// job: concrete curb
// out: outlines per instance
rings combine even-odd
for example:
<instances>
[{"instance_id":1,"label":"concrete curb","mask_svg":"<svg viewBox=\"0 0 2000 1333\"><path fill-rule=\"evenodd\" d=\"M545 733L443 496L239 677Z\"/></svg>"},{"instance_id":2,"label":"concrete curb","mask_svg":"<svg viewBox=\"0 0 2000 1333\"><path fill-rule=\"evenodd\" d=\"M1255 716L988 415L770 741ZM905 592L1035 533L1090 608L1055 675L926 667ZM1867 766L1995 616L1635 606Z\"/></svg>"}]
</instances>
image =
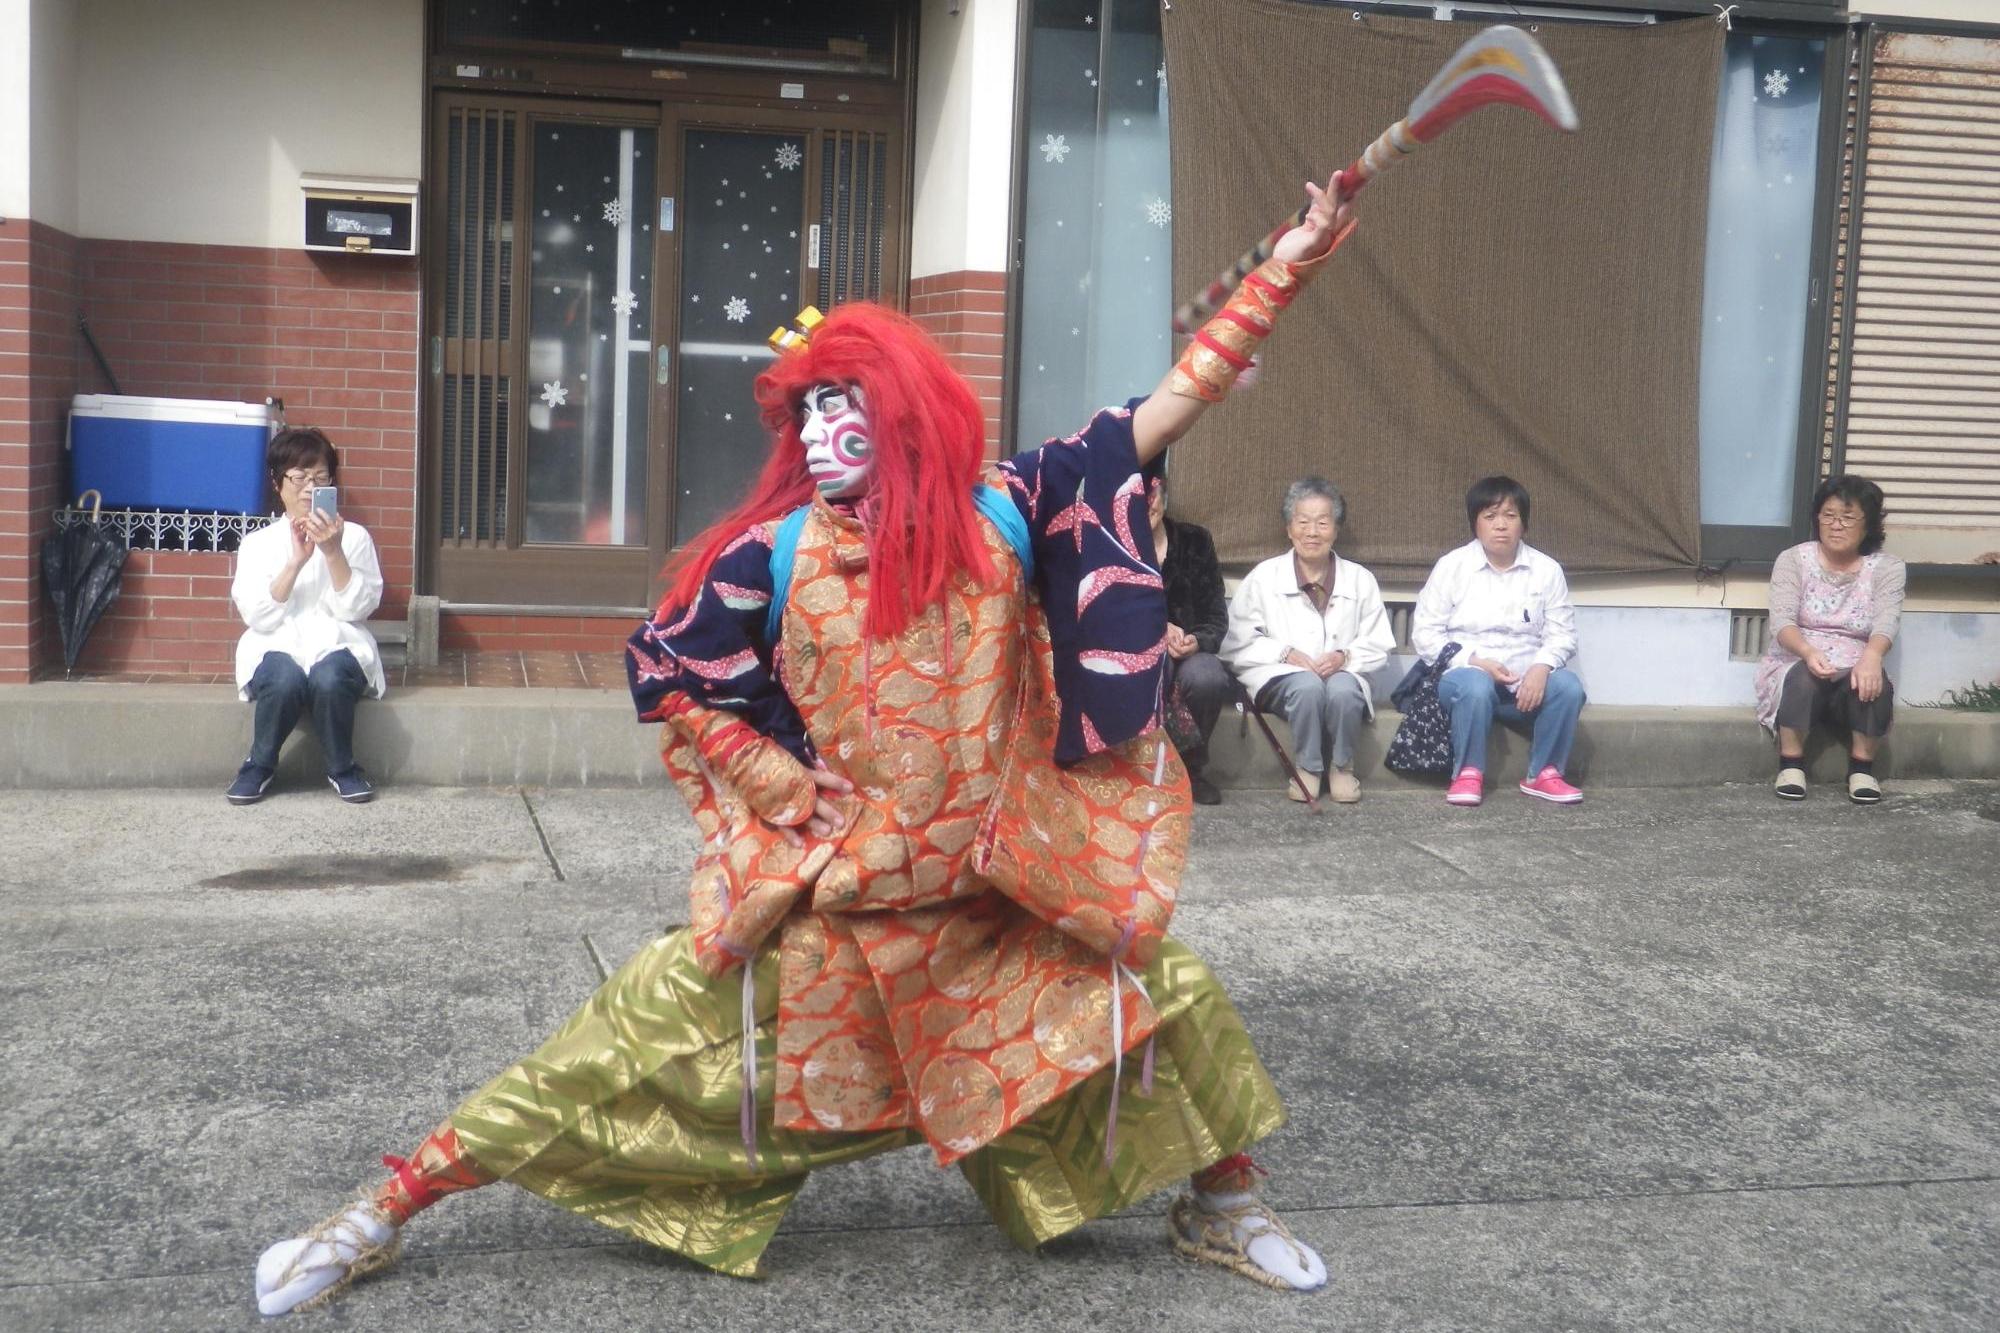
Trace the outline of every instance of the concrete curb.
<instances>
[{"instance_id":1,"label":"concrete curb","mask_svg":"<svg viewBox=\"0 0 2000 1333\"><path fill-rule=\"evenodd\" d=\"M654 727L636 725L624 694L592 689L498 689L413 687L360 708L355 746L364 766L383 783L448 786L628 786L664 782ZM227 687L49 682L0 688L0 788L225 787L248 745L250 712ZM1692 787L1768 780L1774 767L1772 744L1747 709L1588 707L1583 714L1570 774L1581 784L1620 787ZM2000 715L1903 707L1885 752L1884 775L1895 777L2000 778ZM1225 713L1212 740L1209 775L1227 789L1277 789L1285 782L1279 762L1248 720ZM1436 785L1385 771L1380 757L1401 718L1385 709L1363 734L1356 771L1369 786L1393 789ZM288 745L279 776L284 786L321 782L318 748L309 735ZM1501 728L1495 734L1488 764L1496 782L1513 779L1526 762L1525 737ZM1811 758L1815 779L1836 782L1845 770L1839 749L1822 744Z\"/></svg>"}]
</instances>

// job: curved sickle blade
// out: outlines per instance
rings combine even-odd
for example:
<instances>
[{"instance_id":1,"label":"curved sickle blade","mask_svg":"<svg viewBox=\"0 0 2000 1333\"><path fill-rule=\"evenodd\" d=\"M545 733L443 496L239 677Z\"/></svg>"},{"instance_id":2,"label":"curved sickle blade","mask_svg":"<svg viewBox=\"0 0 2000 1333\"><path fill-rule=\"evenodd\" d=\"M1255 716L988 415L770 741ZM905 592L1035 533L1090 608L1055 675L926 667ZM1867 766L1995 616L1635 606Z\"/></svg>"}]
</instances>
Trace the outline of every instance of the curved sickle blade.
<instances>
[{"instance_id":1,"label":"curved sickle blade","mask_svg":"<svg viewBox=\"0 0 2000 1333\"><path fill-rule=\"evenodd\" d=\"M1409 134L1420 143L1429 143L1467 113L1493 103L1510 103L1531 111L1553 127L1571 133L1579 124L1572 100L1551 57L1532 36L1512 26L1498 25L1482 30L1463 45L1413 101L1405 118Z\"/></svg>"},{"instance_id":2,"label":"curved sickle blade","mask_svg":"<svg viewBox=\"0 0 2000 1333\"><path fill-rule=\"evenodd\" d=\"M1389 128L1344 170L1343 194L1350 198L1376 176L1433 140L1465 115L1486 105L1513 104L1531 111L1553 127L1569 133L1579 125L1574 105L1552 59L1534 38L1515 27L1498 25L1483 30L1464 43L1413 101L1405 118ZM1225 300L1244 276L1269 257L1285 232L1303 221L1308 208L1301 207L1220 274L1200 295L1182 305L1172 318L1175 333L1189 334Z\"/></svg>"}]
</instances>

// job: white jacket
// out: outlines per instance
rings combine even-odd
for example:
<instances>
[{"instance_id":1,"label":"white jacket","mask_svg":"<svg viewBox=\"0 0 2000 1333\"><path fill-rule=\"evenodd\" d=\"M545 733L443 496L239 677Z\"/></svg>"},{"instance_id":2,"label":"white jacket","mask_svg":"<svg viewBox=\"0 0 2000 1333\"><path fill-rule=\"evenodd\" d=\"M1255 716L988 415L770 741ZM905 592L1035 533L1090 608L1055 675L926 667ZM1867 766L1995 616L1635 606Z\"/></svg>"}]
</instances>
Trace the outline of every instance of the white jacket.
<instances>
[{"instance_id":1,"label":"white jacket","mask_svg":"<svg viewBox=\"0 0 2000 1333\"><path fill-rule=\"evenodd\" d=\"M380 604L383 586L376 549L366 529L349 519L343 523L342 548L351 570L345 588L332 589L324 555L315 550L296 578L289 599L280 605L270 597L270 587L290 557L289 519L283 516L243 538L237 553L231 598L248 628L238 641L234 670L240 698L247 699L247 686L267 652L284 652L307 672L323 658L343 648L350 651L368 679L372 697L385 694L385 679L376 642L362 623Z\"/></svg>"},{"instance_id":2,"label":"white jacket","mask_svg":"<svg viewBox=\"0 0 2000 1333\"><path fill-rule=\"evenodd\" d=\"M1343 649L1348 656L1342 672L1358 677L1372 717L1372 694L1366 676L1382 667L1396 644L1376 579L1366 568L1344 558L1335 558L1332 590L1323 616L1298 585L1294 553L1289 550L1256 565L1240 584L1231 601L1229 628L1219 651L1254 699L1267 682L1303 668L1285 662L1287 652L1294 649L1309 657Z\"/></svg>"}]
</instances>

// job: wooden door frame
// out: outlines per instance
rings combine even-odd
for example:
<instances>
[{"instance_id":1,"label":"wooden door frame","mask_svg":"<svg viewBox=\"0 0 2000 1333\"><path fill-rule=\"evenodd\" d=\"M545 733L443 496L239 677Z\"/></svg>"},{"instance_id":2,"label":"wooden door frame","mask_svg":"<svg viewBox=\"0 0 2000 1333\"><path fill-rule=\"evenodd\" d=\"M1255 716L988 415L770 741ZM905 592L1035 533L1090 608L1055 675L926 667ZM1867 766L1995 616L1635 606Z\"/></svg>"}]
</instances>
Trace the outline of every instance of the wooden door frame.
<instances>
[{"instance_id":1,"label":"wooden door frame","mask_svg":"<svg viewBox=\"0 0 2000 1333\"><path fill-rule=\"evenodd\" d=\"M673 185L677 216L686 216L682 144L687 130L796 133L804 142L803 217L816 217L820 182L820 139L825 130L882 132L890 138L884 193L889 213L884 225L883 289L885 298L900 308L906 304L909 230L902 203L909 162L909 145L896 142L904 127L896 115L878 111L827 112L817 108L668 103L662 106L660 162L674 164ZM666 589L659 575L676 549L671 542L676 516L680 395L670 391L655 402L653 420L658 430L649 464L648 525L655 558L648 599L655 603ZM672 282L653 281L653 329L673 351L670 386L681 384L680 333L683 228L679 225L664 235L656 263ZM819 269L808 267L808 232L802 224L796 258L799 308L815 303ZM792 312L786 312L779 322L788 323Z\"/></svg>"},{"instance_id":2,"label":"wooden door frame","mask_svg":"<svg viewBox=\"0 0 2000 1333\"><path fill-rule=\"evenodd\" d=\"M892 104L851 105L818 100L779 103L694 99L677 86L648 99L641 90L572 97L439 80L428 96L424 297L420 351L424 385L417 504L419 586L439 595L453 582L452 604L577 612L637 610L623 601L576 595L574 589L624 578L641 587L636 563L644 560L647 607L664 591L659 575L672 552L679 423L678 395L657 392L657 348L673 347L672 383L679 383L681 228L656 237L651 301L655 354L649 361L647 539L643 547L521 546L519 540L525 470L526 396L511 398L507 437L508 545L454 548L441 530L443 490L443 328L448 201L429 193L446 188L450 114L465 109L503 107L522 116L515 150L512 340L525 338L531 300L532 135L538 117L584 124L653 127L656 137L654 194L682 198L682 136L690 129L793 132L805 141L804 217L817 217L823 134L831 130L885 135L882 300L906 307L912 214L914 84L907 84ZM807 270L807 230L801 226L799 306L816 302L818 270Z\"/></svg>"},{"instance_id":3,"label":"wooden door frame","mask_svg":"<svg viewBox=\"0 0 2000 1333\"><path fill-rule=\"evenodd\" d=\"M559 606L578 600L563 590L627 579L636 588L644 575L639 566L654 559L651 531L645 545L613 547L560 544L524 545L526 402L518 387L511 401L506 438L507 507L504 544L461 548L448 544L440 529L444 451L442 376L454 370L444 352L443 318L449 207L431 206L427 244L438 261L426 275L425 381L431 395L425 413L421 530L429 565L427 586L438 591L455 582L453 601L459 604ZM498 340L520 347L531 308L532 166L531 138L537 124L552 122L645 130L654 136L656 185L662 166L659 158L661 106L654 102L567 99L435 90L432 124L448 127L432 143L431 178L441 190L448 178L449 122L453 111L502 107L521 116L515 143L513 224L515 241L509 278L513 293L510 327ZM584 603L622 606L617 601L586 595ZM650 453L653 412L649 410L646 426Z\"/></svg>"}]
</instances>

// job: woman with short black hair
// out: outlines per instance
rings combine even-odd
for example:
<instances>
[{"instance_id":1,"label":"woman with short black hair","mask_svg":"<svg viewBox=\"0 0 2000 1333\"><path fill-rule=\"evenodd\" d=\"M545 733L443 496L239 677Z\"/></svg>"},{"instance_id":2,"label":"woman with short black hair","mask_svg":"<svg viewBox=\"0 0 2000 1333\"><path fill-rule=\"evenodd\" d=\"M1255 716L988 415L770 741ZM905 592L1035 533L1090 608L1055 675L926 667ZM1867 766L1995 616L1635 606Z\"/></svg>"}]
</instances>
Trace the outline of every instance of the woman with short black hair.
<instances>
[{"instance_id":1,"label":"woman with short black hair","mask_svg":"<svg viewBox=\"0 0 2000 1333\"><path fill-rule=\"evenodd\" d=\"M1785 550L1774 561L1768 597L1770 641L1756 676L1758 720L1778 737L1779 769L1774 791L1781 799L1800 800L1808 794L1803 749L1813 725L1823 723L1847 734L1849 745L1848 795L1857 804L1880 802L1882 789L1872 765L1892 719L1893 688L1882 663L1899 629L1906 578L1904 561L1885 552L1885 509L1882 488L1865 478L1844 473L1822 481L1811 502L1815 539Z\"/></svg>"},{"instance_id":2,"label":"woman with short black hair","mask_svg":"<svg viewBox=\"0 0 2000 1333\"><path fill-rule=\"evenodd\" d=\"M309 709L324 756L328 781L340 799L356 804L371 799L375 789L352 755L352 735L356 704L365 695L380 697L386 689L378 649L364 622L380 603L383 586L375 545L364 527L313 505L315 491L337 484L339 455L326 435L314 427L280 430L267 446L267 469L283 512L272 522L245 537L237 553L231 597L246 626L235 653L235 676L240 698L255 705L251 751L225 795L232 804L247 805L263 799L273 778L280 749L302 714Z\"/></svg>"},{"instance_id":3,"label":"woman with short black hair","mask_svg":"<svg viewBox=\"0 0 2000 1333\"><path fill-rule=\"evenodd\" d=\"M1567 666L1577 647L1574 608L1560 563L1524 542L1531 505L1527 488L1507 475L1480 478L1466 493L1465 507L1472 540L1440 558L1419 595L1412 617L1411 642L1425 663L1434 665L1451 644L1459 646L1450 668L1439 677L1438 697L1450 719L1453 752L1446 801L1455 806L1477 806L1483 801L1488 738L1493 720L1531 726L1528 771L1518 787L1523 794L1556 804L1578 804L1584 794L1565 777L1577 720L1586 697L1582 682Z\"/></svg>"}]
</instances>

